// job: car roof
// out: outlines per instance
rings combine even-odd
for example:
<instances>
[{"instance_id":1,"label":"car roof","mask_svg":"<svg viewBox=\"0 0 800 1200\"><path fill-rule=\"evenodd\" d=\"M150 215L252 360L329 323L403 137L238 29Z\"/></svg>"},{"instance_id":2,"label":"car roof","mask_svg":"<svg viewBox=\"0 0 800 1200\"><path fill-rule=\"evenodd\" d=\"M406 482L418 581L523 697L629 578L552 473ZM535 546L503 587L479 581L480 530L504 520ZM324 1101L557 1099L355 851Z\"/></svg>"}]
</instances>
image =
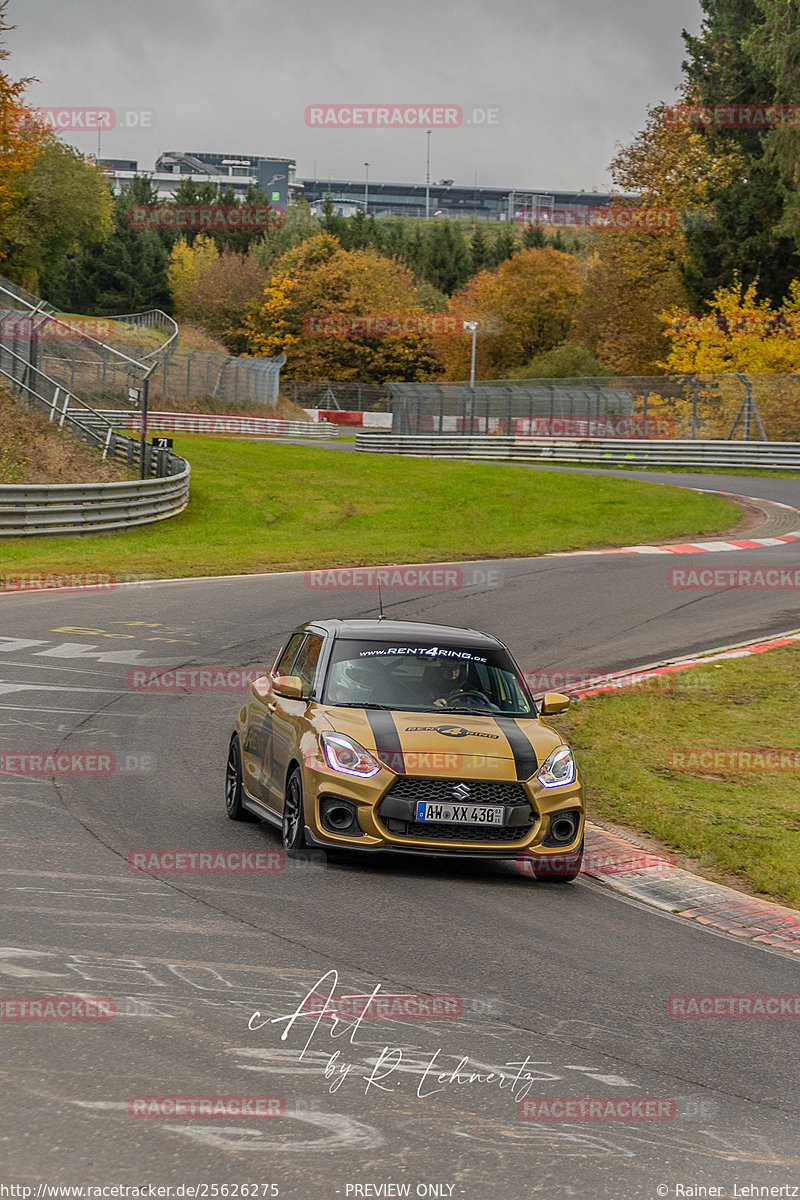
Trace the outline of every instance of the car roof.
<instances>
[{"instance_id":1,"label":"car roof","mask_svg":"<svg viewBox=\"0 0 800 1200\"><path fill-rule=\"evenodd\" d=\"M372 641L396 641L417 644L434 644L487 649L501 647L505 649L502 642L493 636L476 630L427 623L357 618L359 619L334 619L308 622L300 628L322 631L335 638L349 638Z\"/></svg>"}]
</instances>

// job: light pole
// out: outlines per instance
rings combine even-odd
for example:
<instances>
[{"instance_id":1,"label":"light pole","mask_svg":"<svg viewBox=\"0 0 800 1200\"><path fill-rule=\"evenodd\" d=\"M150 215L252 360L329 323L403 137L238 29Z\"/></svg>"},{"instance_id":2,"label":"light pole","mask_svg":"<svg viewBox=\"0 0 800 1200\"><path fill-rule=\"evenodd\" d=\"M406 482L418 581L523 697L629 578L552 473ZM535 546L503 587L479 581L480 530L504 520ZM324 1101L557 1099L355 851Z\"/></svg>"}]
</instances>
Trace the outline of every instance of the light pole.
<instances>
[{"instance_id":1,"label":"light pole","mask_svg":"<svg viewBox=\"0 0 800 1200\"><path fill-rule=\"evenodd\" d=\"M426 222L429 218L430 196L429 197L430 187L430 149L431 129L426 132L427 142L426 178L425 205L425 216Z\"/></svg>"},{"instance_id":2,"label":"light pole","mask_svg":"<svg viewBox=\"0 0 800 1200\"><path fill-rule=\"evenodd\" d=\"M368 201L369 192L368 188L369 180L369 162L364 162L365 172L364 204L365 215L368 215Z\"/></svg>"},{"instance_id":3,"label":"light pole","mask_svg":"<svg viewBox=\"0 0 800 1200\"><path fill-rule=\"evenodd\" d=\"M462 321L462 325L463 329L471 330L472 335L471 356L470 379L470 387L474 389L475 373L476 345L476 336L478 325L478 321Z\"/></svg>"}]
</instances>

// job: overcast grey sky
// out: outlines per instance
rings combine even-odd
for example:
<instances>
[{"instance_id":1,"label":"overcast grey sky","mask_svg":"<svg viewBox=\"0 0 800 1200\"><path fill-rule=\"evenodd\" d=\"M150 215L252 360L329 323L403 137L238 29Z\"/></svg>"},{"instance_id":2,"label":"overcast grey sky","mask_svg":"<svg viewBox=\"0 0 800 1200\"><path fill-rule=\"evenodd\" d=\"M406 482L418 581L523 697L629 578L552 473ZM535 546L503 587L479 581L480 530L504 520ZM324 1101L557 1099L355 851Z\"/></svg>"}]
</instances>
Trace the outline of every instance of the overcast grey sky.
<instances>
[{"instance_id":1,"label":"overcast grey sky","mask_svg":"<svg viewBox=\"0 0 800 1200\"><path fill-rule=\"evenodd\" d=\"M300 177L363 178L368 160L370 180L424 182L426 166L425 130L316 128L306 126L303 112L309 104L457 104L470 119L473 109L498 109L497 122L434 130L431 136L431 178L473 184L528 190L608 188L608 166L616 144L628 142L644 124L647 104L674 100L683 54L682 27L696 33L702 16L697 0L492 0L373 2L298 0L11 0L8 71L14 77L36 75L27 98L40 107L102 107L154 114L152 130L117 129L102 136L103 156L134 159L145 169L165 150L223 152L296 158ZM64 138L86 153L97 150L97 134L79 133Z\"/></svg>"}]
</instances>

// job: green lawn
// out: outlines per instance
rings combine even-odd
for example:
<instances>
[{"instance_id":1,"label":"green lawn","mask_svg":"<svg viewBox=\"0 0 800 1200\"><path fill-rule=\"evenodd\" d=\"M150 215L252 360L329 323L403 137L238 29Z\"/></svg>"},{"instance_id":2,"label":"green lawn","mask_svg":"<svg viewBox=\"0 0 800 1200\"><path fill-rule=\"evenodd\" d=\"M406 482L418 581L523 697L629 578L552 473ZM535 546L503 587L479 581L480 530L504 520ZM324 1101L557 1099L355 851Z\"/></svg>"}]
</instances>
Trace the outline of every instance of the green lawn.
<instances>
[{"instance_id":1,"label":"green lawn","mask_svg":"<svg viewBox=\"0 0 800 1200\"><path fill-rule=\"evenodd\" d=\"M191 501L183 515L139 529L76 539L3 539L2 554L4 566L108 571L158 577L245 573L315 566L423 562L540 554L553 551L683 538L726 529L738 522L740 510L722 498L652 484L601 477L534 472L520 466L469 464L350 452L269 442L253 442L177 434L174 446L192 465Z\"/></svg>"},{"instance_id":2,"label":"green lawn","mask_svg":"<svg viewBox=\"0 0 800 1200\"><path fill-rule=\"evenodd\" d=\"M798 745L798 711L800 707L800 647L790 646L765 653L678 672L670 677L674 687L645 694L610 693L584 699L554 723L575 747L587 789L589 814L652 836L670 849L691 857L705 874L742 883L749 889L800 908L800 754L784 760L782 769L746 768L740 752L769 749L794 750ZM705 761L689 759L689 748L736 750L737 757ZM675 769L677 753L692 770Z\"/></svg>"}]
</instances>

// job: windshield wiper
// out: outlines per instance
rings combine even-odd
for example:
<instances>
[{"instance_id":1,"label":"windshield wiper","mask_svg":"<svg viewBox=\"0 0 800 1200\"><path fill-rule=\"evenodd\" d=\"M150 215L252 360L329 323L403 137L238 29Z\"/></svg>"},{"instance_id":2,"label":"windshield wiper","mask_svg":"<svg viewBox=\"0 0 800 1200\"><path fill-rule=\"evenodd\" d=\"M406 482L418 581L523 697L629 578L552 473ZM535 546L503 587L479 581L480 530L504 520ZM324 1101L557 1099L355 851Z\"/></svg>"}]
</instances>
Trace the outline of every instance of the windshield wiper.
<instances>
[{"instance_id":1,"label":"windshield wiper","mask_svg":"<svg viewBox=\"0 0 800 1200\"><path fill-rule=\"evenodd\" d=\"M336 707L346 707L383 710L390 711L391 706L383 704L367 702L333 702Z\"/></svg>"}]
</instances>

